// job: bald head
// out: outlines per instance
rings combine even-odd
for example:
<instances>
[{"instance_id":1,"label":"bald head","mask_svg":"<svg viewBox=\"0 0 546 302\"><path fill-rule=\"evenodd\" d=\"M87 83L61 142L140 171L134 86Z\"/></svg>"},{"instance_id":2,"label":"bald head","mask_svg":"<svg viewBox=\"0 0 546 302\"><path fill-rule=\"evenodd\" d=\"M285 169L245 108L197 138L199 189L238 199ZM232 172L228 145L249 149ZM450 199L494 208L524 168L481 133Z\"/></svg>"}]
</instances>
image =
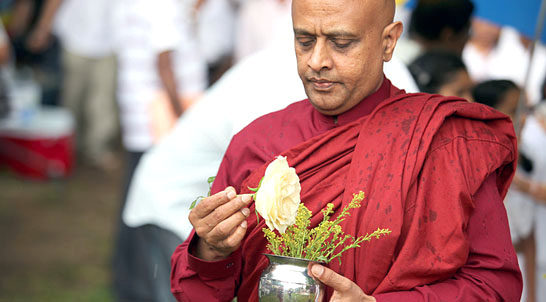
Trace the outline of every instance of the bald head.
<instances>
[{"instance_id":1,"label":"bald head","mask_svg":"<svg viewBox=\"0 0 546 302\"><path fill-rule=\"evenodd\" d=\"M325 1L321 0L293 0L292 3L293 7L306 2L313 2L319 6L336 7L340 9L344 9L349 5L352 7L356 7L360 8L359 10L350 12L351 14L369 17L371 17L378 22L377 25L383 27L393 22L395 13L396 4L396 0L329 0Z\"/></svg>"},{"instance_id":2,"label":"bald head","mask_svg":"<svg viewBox=\"0 0 546 302\"><path fill-rule=\"evenodd\" d=\"M398 22L392 23L395 10L395 0L293 0L292 9L296 53L298 61L298 70L311 103L322 113L330 115L336 115L344 112L356 105L364 98L377 90L383 82L383 62L390 60L396 42L402 31L402 24Z\"/></svg>"}]
</instances>

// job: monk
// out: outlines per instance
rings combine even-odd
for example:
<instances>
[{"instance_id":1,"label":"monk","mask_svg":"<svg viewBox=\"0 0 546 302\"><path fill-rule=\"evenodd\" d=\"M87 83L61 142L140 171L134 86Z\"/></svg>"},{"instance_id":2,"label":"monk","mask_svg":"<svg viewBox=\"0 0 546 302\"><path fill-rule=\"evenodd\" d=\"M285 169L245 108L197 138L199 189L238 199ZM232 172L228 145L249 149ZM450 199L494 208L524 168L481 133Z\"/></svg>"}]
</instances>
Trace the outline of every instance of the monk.
<instances>
[{"instance_id":1,"label":"monk","mask_svg":"<svg viewBox=\"0 0 546 302\"><path fill-rule=\"evenodd\" d=\"M457 98L425 94L407 94L392 85L383 73L383 63L390 60L403 28L401 23L393 21L395 0L293 0L292 11L298 71L308 98L254 121L233 138L222 162L210 196L199 203L188 216L195 230L186 241L177 248L172 258L171 289L178 301L231 301L235 296L240 301L258 301L258 284L261 272L269 265L263 253L267 253L263 219L257 222L248 188L257 186L268 163L278 155L286 156L299 175L302 187L301 200L314 213L310 224L315 227L322 219L320 211L327 203L333 203L337 214L352 198L352 194L363 190L366 194L363 206L355 210L342 226L345 232L359 237L380 227L392 229L390 235L347 251L341 258L342 262L334 261L327 266L313 265L311 273L326 285L328 301L520 301L522 280L514 250L511 244L506 214L502 201L513 175L517 151L513 127L508 117L492 109ZM271 89L282 89L271 82Z\"/></svg>"}]
</instances>

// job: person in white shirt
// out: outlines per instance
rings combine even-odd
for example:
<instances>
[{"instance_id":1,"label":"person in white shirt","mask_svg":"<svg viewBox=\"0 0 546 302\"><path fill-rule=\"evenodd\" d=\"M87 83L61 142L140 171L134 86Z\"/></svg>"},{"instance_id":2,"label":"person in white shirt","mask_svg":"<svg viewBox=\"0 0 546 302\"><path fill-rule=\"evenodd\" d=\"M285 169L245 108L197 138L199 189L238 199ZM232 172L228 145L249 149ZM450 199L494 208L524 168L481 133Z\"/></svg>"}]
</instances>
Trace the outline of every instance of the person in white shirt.
<instances>
[{"instance_id":1,"label":"person in white shirt","mask_svg":"<svg viewBox=\"0 0 546 302\"><path fill-rule=\"evenodd\" d=\"M535 291L536 302L546 302L546 260L546 158L543 153L546 147L546 102L542 101L536 107L533 114L526 119L521 135L520 146L521 151L524 152L533 163L533 169L529 175L516 173L513 183L517 188L526 193L535 201L535 205L530 211L531 214L528 220L532 225L536 248L536 277Z\"/></svg>"},{"instance_id":2,"label":"person in white shirt","mask_svg":"<svg viewBox=\"0 0 546 302\"><path fill-rule=\"evenodd\" d=\"M112 169L115 164L113 153L113 143L118 130L117 109L114 98L115 88L115 61L113 56L108 21L111 8L111 1L107 0L88 1L84 0L46 0L39 22L29 39L29 45L35 49L42 49L48 42L48 36L53 32L60 40L62 48L63 81L62 88L62 104L72 111L78 123L77 141L78 149L88 163L105 170Z\"/></svg>"},{"instance_id":3,"label":"person in white shirt","mask_svg":"<svg viewBox=\"0 0 546 302\"><path fill-rule=\"evenodd\" d=\"M473 29L476 33L466 46L463 52L463 58L467 66L469 66L469 72L472 78L476 81L503 79L507 79L511 80L521 87L526 86L525 89L530 106L536 104L541 100L541 87L543 82L546 77L546 47L541 43L536 44L533 60L530 65L530 48L532 41L522 35L513 28L509 27L499 27L496 25L479 20L474 20L473 25ZM529 67L531 68L530 73L529 82L525 83L526 72ZM483 44L485 43L490 46L484 49Z\"/></svg>"},{"instance_id":4,"label":"person in white shirt","mask_svg":"<svg viewBox=\"0 0 546 302\"><path fill-rule=\"evenodd\" d=\"M153 224L175 233L180 238L173 246L173 250L181 241L187 237L192 228L187 218L191 202L198 196L206 194L208 189L207 178L216 174L223 155L233 135L257 117L269 112L281 109L293 102L306 98L302 85L294 68L295 56L289 46L284 48L276 47L261 51L244 59L226 72L222 78L212 86L200 100L182 116L171 133L144 155L137 169L129 190L127 202L123 215L124 220L129 226L136 227L148 224ZM275 83L276 89L271 89L271 83Z\"/></svg>"},{"instance_id":5,"label":"person in white shirt","mask_svg":"<svg viewBox=\"0 0 546 302\"><path fill-rule=\"evenodd\" d=\"M127 151L127 163L126 188L140 158L164 133L157 133L157 124L173 121L183 114L184 105L187 101L200 95L207 86L206 62L200 56L191 27L189 12L185 10L181 0L117 0L112 2L112 32L114 49L118 64L117 98L119 103L123 145ZM169 286L170 265L161 260L171 257L155 247L169 241L171 234L159 231L155 226L147 225L136 228L129 227L120 220L114 253L114 288L119 300L126 301L173 301ZM124 193L123 204L127 197Z\"/></svg>"}]
</instances>

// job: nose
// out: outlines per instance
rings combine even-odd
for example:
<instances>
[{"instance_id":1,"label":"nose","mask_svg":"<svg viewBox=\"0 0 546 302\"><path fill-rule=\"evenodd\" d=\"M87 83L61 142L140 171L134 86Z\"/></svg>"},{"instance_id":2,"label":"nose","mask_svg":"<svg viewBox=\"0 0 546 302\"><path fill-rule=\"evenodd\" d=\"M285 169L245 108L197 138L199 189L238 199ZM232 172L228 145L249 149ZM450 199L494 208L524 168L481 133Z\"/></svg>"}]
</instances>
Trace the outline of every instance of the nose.
<instances>
[{"instance_id":1,"label":"nose","mask_svg":"<svg viewBox=\"0 0 546 302\"><path fill-rule=\"evenodd\" d=\"M316 72L319 72L324 69L328 70L332 68L332 61L331 57L324 40L318 40L312 50L311 57L309 58L308 65L310 68Z\"/></svg>"}]
</instances>

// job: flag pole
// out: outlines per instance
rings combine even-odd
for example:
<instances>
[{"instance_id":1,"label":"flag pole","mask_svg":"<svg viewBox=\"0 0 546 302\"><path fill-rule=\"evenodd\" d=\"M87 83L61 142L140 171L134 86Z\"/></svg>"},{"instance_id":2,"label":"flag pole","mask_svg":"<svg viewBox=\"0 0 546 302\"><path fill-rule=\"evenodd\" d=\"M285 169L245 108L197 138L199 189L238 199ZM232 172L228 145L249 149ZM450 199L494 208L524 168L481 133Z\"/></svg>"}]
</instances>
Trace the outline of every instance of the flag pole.
<instances>
[{"instance_id":1,"label":"flag pole","mask_svg":"<svg viewBox=\"0 0 546 302\"><path fill-rule=\"evenodd\" d=\"M540 41L543 31L546 18L546 0L542 0L540 8L537 22L535 30L535 34L533 42L530 49L529 59L529 63L527 68L524 81L523 90L520 95L516 112L516 119L514 123L515 130L518 137L523 127L523 114L525 113L527 106L527 101L524 93L526 89L529 82L532 65L535 49L536 44Z\"/></svg>"}]
</instances>

